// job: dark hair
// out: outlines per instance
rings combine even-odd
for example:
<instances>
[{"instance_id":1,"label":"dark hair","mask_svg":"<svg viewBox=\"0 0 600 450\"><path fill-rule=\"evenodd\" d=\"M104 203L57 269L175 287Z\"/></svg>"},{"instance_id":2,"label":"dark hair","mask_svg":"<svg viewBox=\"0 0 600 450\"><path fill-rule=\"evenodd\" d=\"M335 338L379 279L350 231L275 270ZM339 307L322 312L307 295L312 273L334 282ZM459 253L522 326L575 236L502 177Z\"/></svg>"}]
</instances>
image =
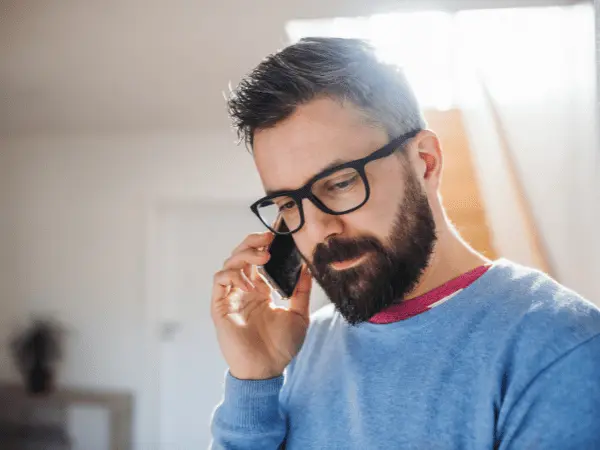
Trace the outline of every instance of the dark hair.
<instances>
[{"instance_id":1,"label":"dark hair","mask_svg":"<svg viewBox=\"0 0 600 450\"><path fill-rule=\"evenodd\" d=\"M417 101L401 69L378 60L372 47L363 40L336 38L304 38L298 42L270 55L245 77L231 93L228 102L229 115L240 140L251 148L255 130L272 127L292 114L297 107L319 97L330 97L337 100L350 102L364 112L367 120L384 128L390 137L394 138L415 129L426 129L426 124Z\"/></svg>"}]
</instances>

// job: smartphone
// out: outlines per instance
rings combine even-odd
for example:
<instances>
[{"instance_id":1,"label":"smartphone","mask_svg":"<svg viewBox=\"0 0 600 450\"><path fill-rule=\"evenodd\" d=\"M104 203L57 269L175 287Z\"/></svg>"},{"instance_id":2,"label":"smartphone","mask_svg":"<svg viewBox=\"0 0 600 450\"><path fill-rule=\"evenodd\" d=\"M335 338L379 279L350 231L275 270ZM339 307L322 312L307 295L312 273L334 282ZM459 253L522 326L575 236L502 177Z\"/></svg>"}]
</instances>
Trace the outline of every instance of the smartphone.
<instances>
[{"instance_id":1,"label":"smartphone","mask_svg":"<svg viewBox=\"0 0 600 450\"><path fill-rule=\"evenodd\" d=\"M270 259L266 264L260 267L260 271L264 275L275 290L285 299L289 299L293 293L301 273L303 261L298 251L291 234L282 235L276 234L269 247ZM275 229L281 231L289 231L283 220L279 220L275 225Z\"/></svg>"}]
</instances>

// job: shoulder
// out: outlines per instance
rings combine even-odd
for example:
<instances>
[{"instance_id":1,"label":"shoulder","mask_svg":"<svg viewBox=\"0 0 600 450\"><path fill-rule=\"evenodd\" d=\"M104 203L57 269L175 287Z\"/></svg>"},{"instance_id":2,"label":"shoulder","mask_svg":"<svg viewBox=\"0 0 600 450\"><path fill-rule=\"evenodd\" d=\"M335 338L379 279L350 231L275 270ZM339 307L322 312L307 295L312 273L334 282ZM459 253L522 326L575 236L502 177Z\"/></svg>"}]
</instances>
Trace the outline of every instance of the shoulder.
<instances>
[{"instance_id":1,"label":"shoulder","mask_svg":"<svg viewBox=\"0 0 600 450\"><path fill-rule=\"evenodd\" d=\"M488 285L484 287L488 295L483 295L481 309L477 308L483 318L479 323L479 331L487 336L484 340L492 356L494 370L502 374L502 379L508 383L505 387L505 397L518 396L522 391L536 376L572 354L574 356L586 351L598 352L597 342L600 335L600 308L542 272L504 260L493 267Z\"/></svg>"},{"instance_id":2,"label":"shoulder","mask_svg":"<svg viewBox=\"0 0 600 450\"><path fill-rule=\"evenodd\" d=\"M494 300L490 311L498 321L508 327L508 332L512 331L530 337L545 336L556 341L565 350L600 333L600 308L574 291L562 285L543 272L504 260L502 259L494 269L490 293Z\"/></svg>"},{"instance_id":3,"label":"shoulder","mask_svg":"<svg viewBox=\"0 0 600 450\"><path fill-rule=\"evenodd\" d=\"M574 432L567 439L577 436L581 449L598 440L597 427L586 419L600 412L600 390L598 382L600 375L600 308L542 272L505 261L494 268L496 273L492 280L496 282L489 304L490 319L487 323L487 332L495 343L489 343L492 350L492 369L497 376L493 378L497 383L498 426L499 434L509 446L524 447L530 439L535 439L540 448L562 448L574 443L571 439L567 444L561 428L553 428L552 424L561 423Z\"/></svg>"}]
</instances>

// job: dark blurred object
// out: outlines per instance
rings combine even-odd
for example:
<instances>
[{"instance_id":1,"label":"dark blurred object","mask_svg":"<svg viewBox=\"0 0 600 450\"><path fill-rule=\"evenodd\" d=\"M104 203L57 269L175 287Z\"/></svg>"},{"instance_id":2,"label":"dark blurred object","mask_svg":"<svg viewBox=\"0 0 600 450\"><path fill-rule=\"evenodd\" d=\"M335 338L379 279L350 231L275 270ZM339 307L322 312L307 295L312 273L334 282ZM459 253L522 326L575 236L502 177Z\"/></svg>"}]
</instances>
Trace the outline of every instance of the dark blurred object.
<instances>
[{"instance_id":1,"label":"dark blurred object","mask_svg":"<svg viewBox=\"0 0 600 450\"><path fill-rule=\"evenodd\" d=\"M33 394L46 394L52 391L55 385L57 364L61 361L63 354L63 341L64 329L57 321L48 319L33 319L31 324L21 331L17 333L11 341L12 354L16 365L23 378L27 390Z\"/></svg>"},{"instance_id":2,"label":"dark blurred object","mask_svg":"<svg viewBox=\"0 0 600 450\"><path fill-rule=\"evenodd\" d=\"M0 450L65 450L73 447L68 431L68 413L71 408L78 406L98 407L107 411L109 423L109 450L132 450L132 426L134 419L134 398L131 392L90 388L61 386L46 395L33 395L25 390L21 385L10 383L0 383ZM86 449L85 442L76 447Z\"/></svg>"},{"instance_id":3,"label":"dark blurred object","mask_svg":"<svg viewBox=\"0 0 600 450\"><path fill-rule=\"evenodd\" d=\"M64 428L57 425L40 425L36 426L24 425L14 425L0 424L0 440L3 450L68 450L72 448L70 440Z\"/></svg>"},{"instance_id":4,"label":"dark blurred object","mask_svg":"<svg viewBox=\"0 0 600 450\"><path fill-rule=\"evenodd\" d=\"M0 384L0 449L5 450L68 450L73 448L67 428L67 410L60 405L56 405L50 400L55 394L50 394L42 396L30 394L23 386L15 385Z\"/></svg>"}]
</instances>

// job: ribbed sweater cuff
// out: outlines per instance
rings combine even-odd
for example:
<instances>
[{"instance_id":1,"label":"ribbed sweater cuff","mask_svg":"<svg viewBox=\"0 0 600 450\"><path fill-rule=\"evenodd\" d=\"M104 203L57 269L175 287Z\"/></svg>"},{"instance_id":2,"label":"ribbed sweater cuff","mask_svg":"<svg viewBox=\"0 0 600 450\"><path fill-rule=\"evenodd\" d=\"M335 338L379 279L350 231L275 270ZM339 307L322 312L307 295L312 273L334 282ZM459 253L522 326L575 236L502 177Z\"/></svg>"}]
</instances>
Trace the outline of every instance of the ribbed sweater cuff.
<instances>
[{"instance_id":1,"label":"ribbed sweater cuff","mask_svg":"<svg viewBox=\"0 0 600 450\"><path fill-rule=\"evenodd\" d=\"M265 380L241 380L234 377L228 371L226 376L224 400L222 406L222 413L228 423L237 427L246 429L269 428L276 421L280 420L279 399L279 394L284 382L283 376Z\"/></svg>"}]
</instances>

